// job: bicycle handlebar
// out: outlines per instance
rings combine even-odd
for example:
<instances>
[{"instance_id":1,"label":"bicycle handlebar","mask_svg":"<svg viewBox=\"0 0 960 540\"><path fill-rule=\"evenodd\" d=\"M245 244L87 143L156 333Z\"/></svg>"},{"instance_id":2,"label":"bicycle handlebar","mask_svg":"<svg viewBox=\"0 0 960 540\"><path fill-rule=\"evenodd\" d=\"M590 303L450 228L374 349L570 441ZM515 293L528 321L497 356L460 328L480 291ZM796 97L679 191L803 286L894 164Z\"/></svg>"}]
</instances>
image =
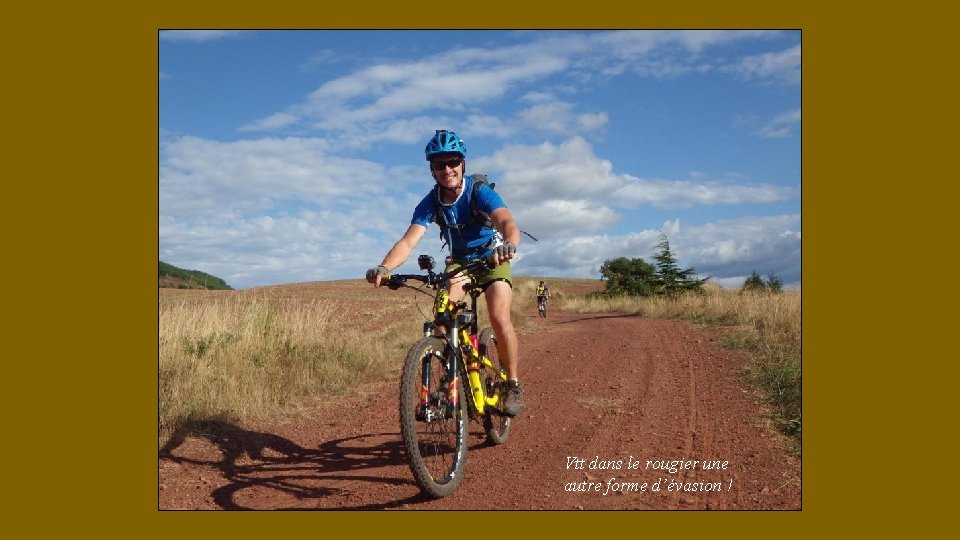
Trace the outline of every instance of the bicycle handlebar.
<instances>
[{"instance_id":1,"label":"bicycle handlebar","mask_svg":"<svg viewBox=\"0 0 960 540\"><path fill-rule=\"evenodd\" d=\"M489 264L486 260L480 259L461 266L448 272L436 274L431 271L427 275L419 274L388 274L381 277L381 283L386 283L388 288L395 290L403 286L405 281L412 280L421 282L429 286L435 286L460 274L465 273L471 275L483 275L491 270Z\"/></svg>"}]
</instances>

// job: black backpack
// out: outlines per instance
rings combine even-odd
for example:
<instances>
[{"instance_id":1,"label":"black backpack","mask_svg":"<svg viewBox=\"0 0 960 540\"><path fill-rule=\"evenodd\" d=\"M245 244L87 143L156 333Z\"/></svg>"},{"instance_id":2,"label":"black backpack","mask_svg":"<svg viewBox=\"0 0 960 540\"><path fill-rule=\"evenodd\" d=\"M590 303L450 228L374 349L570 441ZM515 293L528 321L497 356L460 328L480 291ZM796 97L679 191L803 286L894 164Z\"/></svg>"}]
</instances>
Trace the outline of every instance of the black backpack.
<instances>
[{"instance_id":1,"label":"black backpack","mask_svg":"<svg viewBox=\"0 0 960 540\"><path fill-rule=\"evenodd\" d=\"M438 194L434 193L435 212L434 217L434 222L439 224L441 237L442 239L446 230L452 228L458 231L463 228L471 224L478 223L485 228L492 228L493 224L492 220L488 214L478 208L477 196L481 186L486 185L494 190L496 184L488 181L486 175L482 174L472 174L473 183L471 191L468 195L471 212L471 220L469 223L453 224L446 223L446 215L442 210Z\"/></svg>"}]
</instances>

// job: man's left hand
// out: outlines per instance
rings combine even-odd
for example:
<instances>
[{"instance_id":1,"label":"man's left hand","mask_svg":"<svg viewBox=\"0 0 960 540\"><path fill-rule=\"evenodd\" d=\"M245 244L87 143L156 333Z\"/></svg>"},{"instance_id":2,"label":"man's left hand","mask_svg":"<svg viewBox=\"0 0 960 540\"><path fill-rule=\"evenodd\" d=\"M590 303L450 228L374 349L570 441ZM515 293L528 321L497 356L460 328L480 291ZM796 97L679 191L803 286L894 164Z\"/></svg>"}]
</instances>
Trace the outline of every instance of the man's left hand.
<instances>
[{"instance_id":1,"label":"man's left hand","mask_svg":"<svg viewBox=\"0 0 960 540\"><path fill-rule=\"evenodd\" d=\"M517 249L517 245L509 242L496 247L493 252L492 259L495 266L512 259L515 255Z\"/></svg>"}]
</instances>

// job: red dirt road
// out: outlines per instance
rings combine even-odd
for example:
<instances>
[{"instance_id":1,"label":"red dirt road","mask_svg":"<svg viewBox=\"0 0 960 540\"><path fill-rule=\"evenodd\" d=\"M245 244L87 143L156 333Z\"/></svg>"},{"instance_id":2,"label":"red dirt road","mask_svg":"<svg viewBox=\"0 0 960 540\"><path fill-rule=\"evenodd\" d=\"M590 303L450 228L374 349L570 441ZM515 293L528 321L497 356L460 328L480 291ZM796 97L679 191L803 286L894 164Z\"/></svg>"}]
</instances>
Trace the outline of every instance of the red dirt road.
<instances>
[{"instance_id":1,"label":"red dirt road","mask_svg":"<svg viewBox=\"0 0 960 540\"><path fill-rule=\"evenodd\" d=\"M437 501L422 496L414 483L403 453L397 414L398 383L375 384L361 397L318 409L309 419L257 426L210 424L209 434L172 439L159 454L159 509L504 510L661 510L682 509L747 510L768 509L799 510L801 506L800 460L788 453L784 439L767 426L754 394L738 374L747 360L743 354L720 347L723 330L683 322L614 315L586 315L552 312L537 330L521 336L521 380L524 384L526 409L514 422L508 443L497 447L485 446L480 423L472 423L466 476L457 493ZM687 467L670 470L670 461L684 461ZM704 469L705 461L718 468Z\"/></svg>"}]
</instances>

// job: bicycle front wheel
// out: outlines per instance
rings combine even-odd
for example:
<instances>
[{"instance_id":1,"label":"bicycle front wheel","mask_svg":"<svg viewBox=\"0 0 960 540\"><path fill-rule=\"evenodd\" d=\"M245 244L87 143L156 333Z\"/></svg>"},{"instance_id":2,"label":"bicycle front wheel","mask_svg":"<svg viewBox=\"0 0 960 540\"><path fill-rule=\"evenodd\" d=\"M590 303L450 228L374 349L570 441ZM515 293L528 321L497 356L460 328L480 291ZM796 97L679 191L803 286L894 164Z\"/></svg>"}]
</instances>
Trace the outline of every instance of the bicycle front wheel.
<instances>
[{"instance_id":1,"label":"bicycle front wheel","mask_svg":"<svg viewBox=\"0 0 960 540\"><path fill-rule=\"evenodd\" d=\"M485 394L488 399L496 397L496 408L502 407L503 399L506 393L506 388L497 348L497 339L493 329L488 327L482 330L478 339L480 355L489 358L491 366L484 365L481 378L485 387ZM511 417L488 411L483 418L483 422L488 442L495 445L499 445L505 443L509 435L511 422Z\"/></svg>"},{"instance_id":2,"label":"bicycle front wheel","mask_svg":"<svg viewBox=\"0 0 960 540\"><path fill-rule=\"evenodd\" d=\"M462 381L453 381L451 371L453 360L448 354L446 344L438 338L428 336L411 348L405 360L401 378L399 413L402 437L412 473L417 484L426 493L437 498L447 496L456 490L464 474L467 456L466 402L462 393Z\"/></svg>"}]
</instances>

